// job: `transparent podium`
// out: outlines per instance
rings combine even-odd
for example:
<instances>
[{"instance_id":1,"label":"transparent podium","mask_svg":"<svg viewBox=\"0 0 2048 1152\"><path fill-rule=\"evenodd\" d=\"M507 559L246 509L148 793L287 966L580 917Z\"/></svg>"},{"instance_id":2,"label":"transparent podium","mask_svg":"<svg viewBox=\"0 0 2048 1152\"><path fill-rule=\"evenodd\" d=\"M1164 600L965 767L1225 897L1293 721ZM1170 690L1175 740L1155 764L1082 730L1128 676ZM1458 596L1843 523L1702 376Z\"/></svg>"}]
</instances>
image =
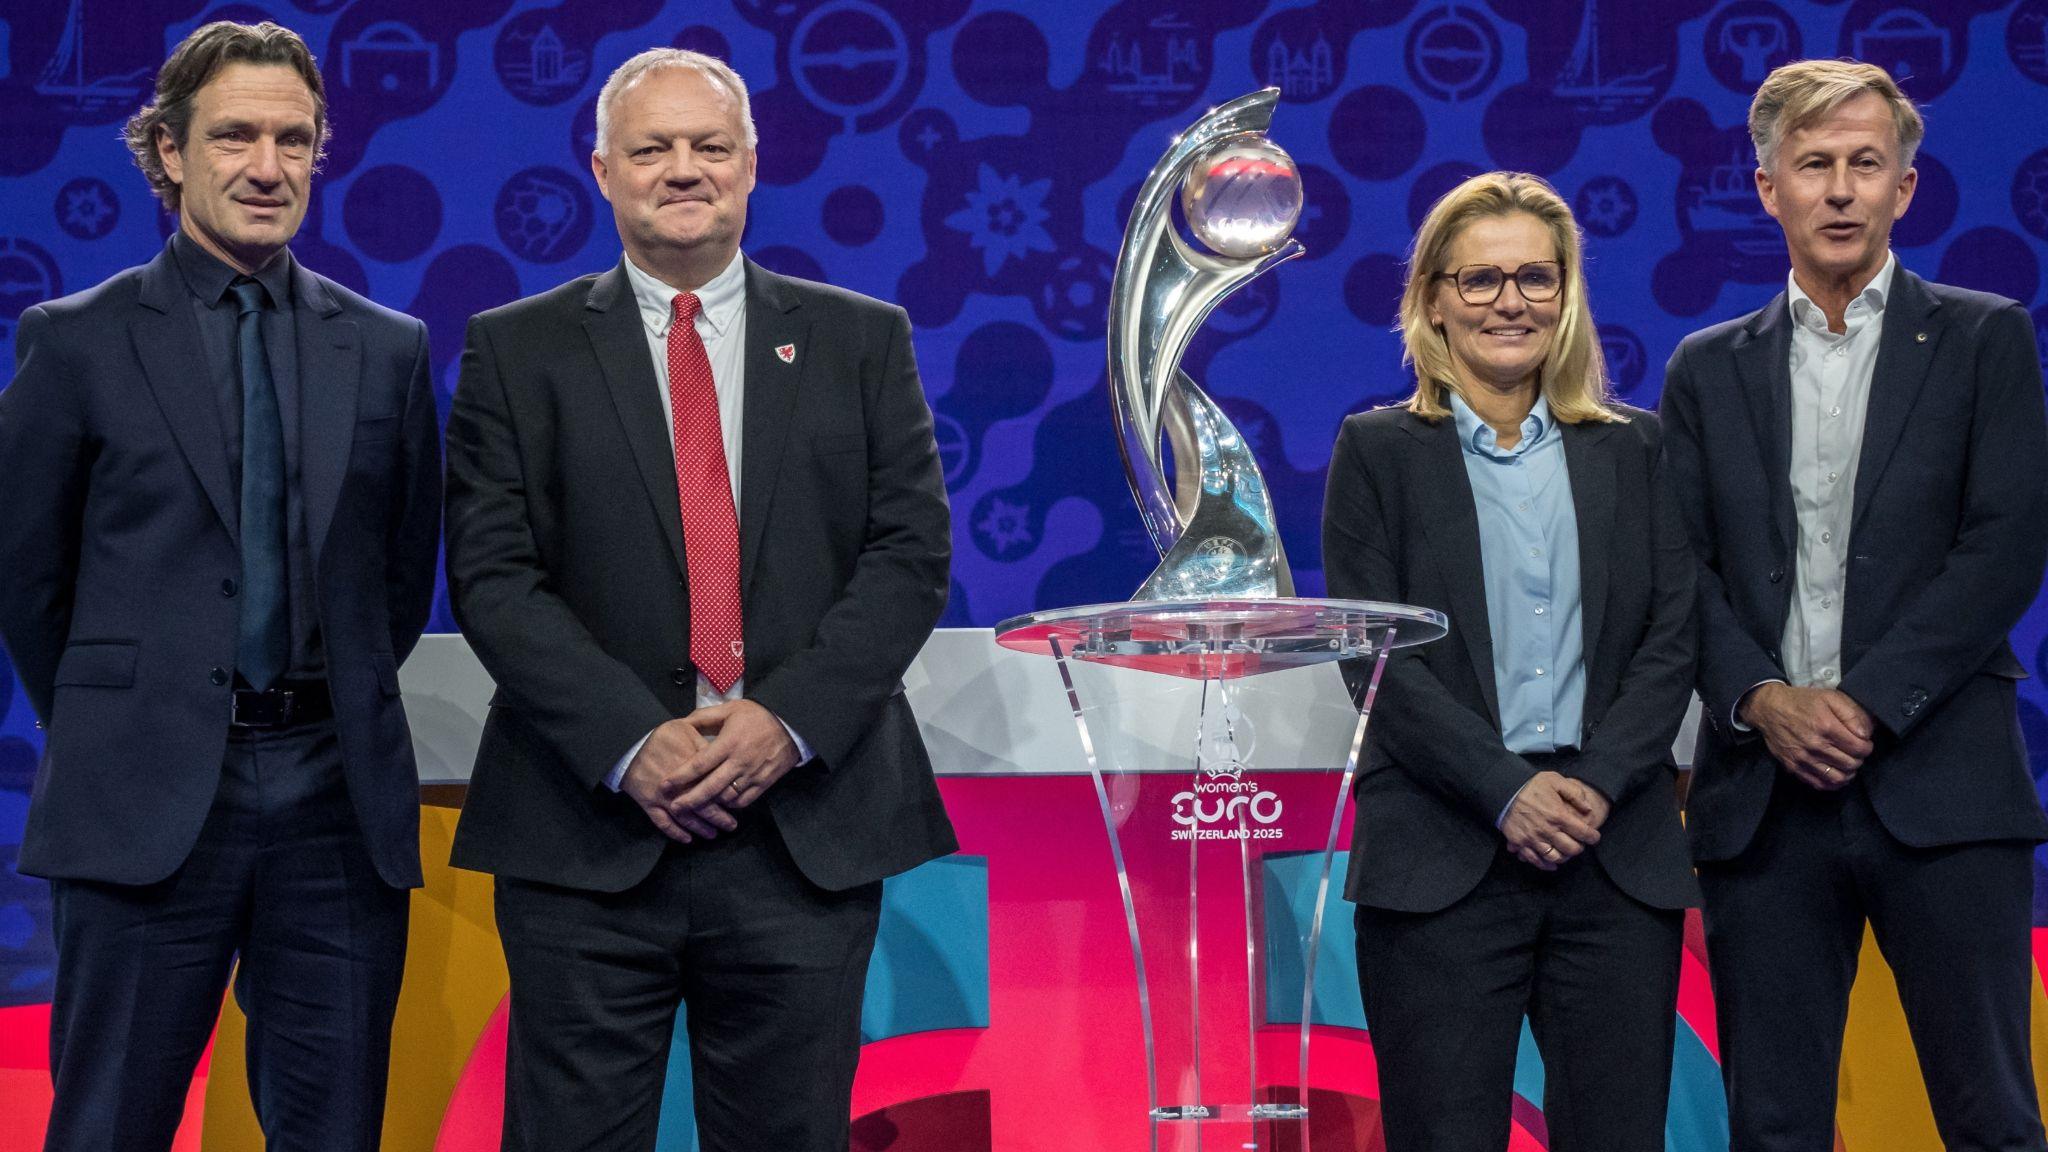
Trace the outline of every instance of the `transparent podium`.
<instances>
[{"instance_id":1,"label":"transparent podium","mask_svg":"<svg viewBox=\"0 0 2048 1152\"><path fill-rule=\"evenodd\" d=\"M1081 753L1094 782L1127 921L1145 1055L1151 1149L1306 1149L1310 1146L1308 1068L1316 962L1334 852L1348 824L1349 797L1381 672L1391 649L1435 640L1447 630L1443 614L1411 606L1354 601L1273 598L1128 602L1047 611L1005 621L995 637L1003 647L1051 657L1058 666L1075 720ZM1312 678L1340 676L1338 661L1351 661L1349 689L1335 692Z\"/></svg>"}]
</instances>

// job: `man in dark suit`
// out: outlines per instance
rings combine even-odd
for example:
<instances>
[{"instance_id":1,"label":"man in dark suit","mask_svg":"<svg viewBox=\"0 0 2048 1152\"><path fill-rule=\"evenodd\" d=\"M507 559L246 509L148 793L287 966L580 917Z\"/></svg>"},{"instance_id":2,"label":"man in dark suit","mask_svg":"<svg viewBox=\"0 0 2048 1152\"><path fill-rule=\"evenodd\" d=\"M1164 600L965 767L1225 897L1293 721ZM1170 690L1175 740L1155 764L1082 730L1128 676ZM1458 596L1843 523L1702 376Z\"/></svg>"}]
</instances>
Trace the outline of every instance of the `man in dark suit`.
<instances>
[{"instance_id":1,"label":"man in dark suit","mask_svg":"<svg viewBox=\"0 0 2048 1152\"><path fill-rule=\"evenodd\" d=\"M179 231L152 262L22 315L14 381L0 396L0 462L9 476L0 540L11 571L0 587L0 632L48 737L21 849L20 870L51 878L58 963L51 1044L55 1097L45 1146L50 1149L167 1149L236 958L235 995L248 1014L250 1093L272 1147L373 1150L380 1136L389 1031L403 964L410 887L419 885L416 772L396 674L430 614L440 489L437 425L424 325L366 301L298 265L286 247L302 220L327 129L322 81L301 38L280 26L220 23L199 28L173 52L127 135L138 162L179 220Z\"/></svg>"},{"instance_id":2,"label":"man in dark suit","mask_svg":"<svg viewBox=\"0 0 2048 1152\"><path fill-rule=\"evenodd\" d=\"M769 273L738 252L756 156L745 86L720 60L659 48L626 62L600 92L594 169L626 249L619 266L474 318L449 426L448 570L457 619L497 686L454 850L456 865L496 873L497 918L513 985L504 1147L539 1152L652 1149L678 1002L686 1001L698 1136L704 1149L845 1149L864 979L876 932L882 879L956 847L900 678L940 616L948 581L949 523L940 467L903 312L850 293Z\"/></svg>"},{"instance_id":3,"label":"man in dark suit","mask_svg":"<svg viewBox=\"0 0 2048 1152\"><path fill-rule=\"evenodd\" d=\"M1891 225L1910 204L1921 118L1882 69L1843 61L1807 61L1774 71L1750 108L1760 195L1786 234L1792 264L1787 290L1758 312L1691 335L1671 359L1663 399L1670 462L1700 565L1702 723L1687 814L1701 879L1735 1152L1831 1148L1841 1041L1865 922L1895 974L1939 1130L1948 1149L2043 1149L2028 1047L2032 846L2048 834L2016 726L2015 681L2026 675L2006 639L2039 590L2048 540L2048 424L2030 317L2015 301L1926 282L1899 266L1887 246Z\"/></svg>"}]
</instances>

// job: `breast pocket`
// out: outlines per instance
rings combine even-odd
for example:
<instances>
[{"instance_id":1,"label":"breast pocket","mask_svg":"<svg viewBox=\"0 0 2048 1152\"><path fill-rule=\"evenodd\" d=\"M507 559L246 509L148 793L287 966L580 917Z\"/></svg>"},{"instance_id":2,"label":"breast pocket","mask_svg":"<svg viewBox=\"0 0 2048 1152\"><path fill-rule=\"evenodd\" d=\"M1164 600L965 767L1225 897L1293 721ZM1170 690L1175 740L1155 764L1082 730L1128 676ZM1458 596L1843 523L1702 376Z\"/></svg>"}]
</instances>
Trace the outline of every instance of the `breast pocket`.
<instances>
[{"instance_id":1,"label":"breast pocket","mask_svg":"<svg viewBox=\"0 0 2048 1152\"><path fill-rule=\"evenodd\" d=\"M359 445L385 442L395 438L398 430L399 416L395 413L361 418L356 423L354 434L354 442Z\"/></svg>"}]
</instances>

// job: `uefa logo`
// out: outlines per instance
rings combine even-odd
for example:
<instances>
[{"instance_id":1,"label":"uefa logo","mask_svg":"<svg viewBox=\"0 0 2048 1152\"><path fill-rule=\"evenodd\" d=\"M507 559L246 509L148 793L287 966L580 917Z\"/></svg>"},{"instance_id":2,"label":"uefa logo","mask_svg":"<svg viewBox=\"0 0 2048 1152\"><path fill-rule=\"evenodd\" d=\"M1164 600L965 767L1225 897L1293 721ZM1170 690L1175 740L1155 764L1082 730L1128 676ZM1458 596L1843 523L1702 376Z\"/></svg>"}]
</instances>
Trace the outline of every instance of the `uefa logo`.
<instances>
[{"instance_id":1,"label":"uefa logo","mask_svg":"<svg viewBox=\"0 0 2048 1152\"><path fill-rule=\"evenodd\" d=\"M1234 757L1217 760L1205 760L1202 766L1203 773L1211 780L1236 780L1242 776L1245 765Z\"/></svg>"},{"instance_id":2,"label":"uefa logo","mask_svg":"<svg viewBox=\"0 0 2048 1152\"><path fill-rule=\"evenodd\" d=\"M1245 563L1247 558L1243 545L1229 537L1213 536L1200 541L1195 550L1196 563L1208 570L1212 579L1221 579L1233 573Z\"/></svg>"}]
</instances>

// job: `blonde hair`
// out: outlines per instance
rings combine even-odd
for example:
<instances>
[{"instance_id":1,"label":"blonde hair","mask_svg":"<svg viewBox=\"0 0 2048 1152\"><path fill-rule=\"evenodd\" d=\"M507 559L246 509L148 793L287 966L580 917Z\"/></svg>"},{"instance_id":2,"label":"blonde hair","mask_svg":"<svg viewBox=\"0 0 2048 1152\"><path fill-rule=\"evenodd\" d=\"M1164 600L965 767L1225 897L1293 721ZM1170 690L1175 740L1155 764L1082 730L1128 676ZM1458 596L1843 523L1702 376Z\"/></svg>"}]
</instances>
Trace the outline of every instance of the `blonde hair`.
<instances>
[{"instance_id":1,"label":"blonde hair","mask_svg":"<svg viewBox=\"0 0 2048 1152\"><path fill-rule=\"evenodd\" d=\"M1865 63L1846 59L1797 61L1780 66L1768 75L1752 100L1747 123L1759 166L1768 171L1785 136L1822 118L1850 100L1868 92L1880 96L1888 105L1896 126L1901 171L1910 168L1924 135L1924 122L1917 109L1883 68Z\"/></svg>"},{"instance_id":2,"label":"blonde hair","mask_svg":"<svg viewBox=\"0 0 2048 1152\"><path fill-rule=\"evenodd\" d=\"M1430 319L1432 296L1449 249L1472 222L1524 213L1536 219L1550 232L1563 275L1560 318L1539 373L1540 391L1555 418L1564 423L1625 421L1625 416L1610 407L1604 360L1587 297L1579 230L1567 204L1545 180L1527 173L1491 172L1469 178L1438 200L1422 223L1411 250L1400 313L1405 365L1414 369L1417 386L1405 403L1406 410L1432 422L1450 415L1446 392L1462 394L1445 334Z\"/></svg>"},{"instance_id":3,"label":"blonde hair","mask_svg":"<svg viewBox=\"0 0 2048 1152\"><path fill-rule=\"evenodd\" d=\"M744 81L726 62L710 55L680 48L657 48L646 50L629 59L611 73L599 94L596 112L596 148L600 153L608 150L613 109L618 99L648 75L657 71L680 68L696 71L734 102L738 121L743 126L744 146L749 153L756 149L757 137L748 90Z\"/></svg>"}]
</instances>

